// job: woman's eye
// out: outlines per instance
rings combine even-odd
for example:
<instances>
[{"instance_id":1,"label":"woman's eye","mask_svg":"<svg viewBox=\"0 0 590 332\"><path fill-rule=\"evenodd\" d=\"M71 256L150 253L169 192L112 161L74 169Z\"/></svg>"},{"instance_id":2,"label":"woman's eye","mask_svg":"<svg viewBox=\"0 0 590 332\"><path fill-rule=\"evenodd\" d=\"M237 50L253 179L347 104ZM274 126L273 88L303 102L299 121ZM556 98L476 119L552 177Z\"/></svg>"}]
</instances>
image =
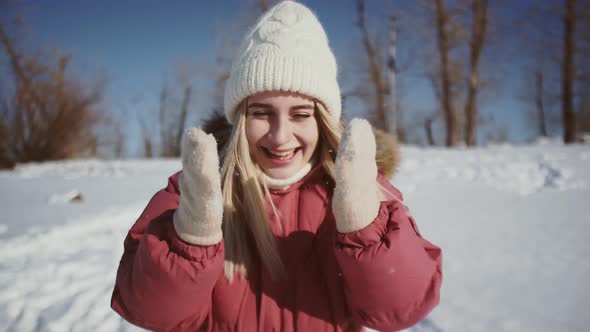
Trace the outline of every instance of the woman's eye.
<instances>
[{"instance_id":1,"label":"woman's eye","mask_svg":"<svg viewBox=\"0 0 590 332\"><path fill-rule=\"evenodd\" d=\"M255 117L264 117L268 115L268 112L266 111L252 111L250 114Z\"/></svg>"},{"instance_id":2,"label":"woman's eye","mask_svg":"<svg viewBox=\"0 0 590 332\"><path fill-rule=\"evenodd\" d=\"M312 115L308 113L298 113L294 115L295 118L302 119L306 119L310 117Z\"/></svg>"}]
</instances>

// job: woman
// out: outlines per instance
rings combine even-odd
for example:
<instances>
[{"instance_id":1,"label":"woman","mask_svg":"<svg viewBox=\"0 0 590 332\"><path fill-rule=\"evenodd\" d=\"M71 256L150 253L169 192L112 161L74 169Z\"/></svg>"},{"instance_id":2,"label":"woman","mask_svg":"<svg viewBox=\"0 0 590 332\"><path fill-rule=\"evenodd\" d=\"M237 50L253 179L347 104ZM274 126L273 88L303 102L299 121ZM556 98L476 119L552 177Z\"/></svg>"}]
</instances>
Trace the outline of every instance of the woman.
<instances>
[{"instance_id":1,"label":"woman","mask_svg":"<svg viewBox=\"0 0 590 332\"><path fill-rule=\"evenodd\" d=\"M323 28L312 12L301 4L285 0L268 11L246 35L234 62L226 87L224 108L229 131L222 125L217 132L217 139L197 128L188 129L183 141L183 171L170 177L168 186L154 196L127 236L112 298L112 308L131 323L156 331L359 331L363 326L390 331L405 328L418 322L438 303L441 280L441 250L422 238L398 191L379 173L375 162L376 144L370 125L365 120L353 119L343 132L340 125L340 93L336 78L336 63Z\"/></svg>"}]
</instances>

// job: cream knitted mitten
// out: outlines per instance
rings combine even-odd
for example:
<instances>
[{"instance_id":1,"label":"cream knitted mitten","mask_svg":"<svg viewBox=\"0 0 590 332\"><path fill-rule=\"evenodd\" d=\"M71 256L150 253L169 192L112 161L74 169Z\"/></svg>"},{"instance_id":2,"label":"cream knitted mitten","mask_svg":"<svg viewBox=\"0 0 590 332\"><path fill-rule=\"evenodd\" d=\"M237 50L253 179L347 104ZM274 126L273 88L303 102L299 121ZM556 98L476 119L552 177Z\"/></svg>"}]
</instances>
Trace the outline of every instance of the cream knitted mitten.
<instances>
[{"instance_id":1,"label":"cream knitted mitten","mask_svg":"<svg viewBox=\"0 0 590 332\"><path fill-rule=\"evenodd\" d=\"M174 215L174 226L180 238L189 243L197 245L212 245L220 242L222 238L221 226L223 214L223 203L219 167L219 160L216 141L213 135L208 135L199 128L189 128L183 138L182 162L183 170L179 181L181 194L179 206Z\"/></svg>"},{"instance_id":2,"label":"cream knitted mitten","mask_svg":"<svg viewBox=\"0 0 590 332\"><path fill-rule=\"evenodd\" d=\"M365 119L354 119L346 126L341 140L335 164L336 182L332 205L338 231L344 233L358 231L369 225L377 215L380 207L379 189L377 183L377 168L375 160L376 146L373 132L371 126Z\"/></svg>"}]
</instances>

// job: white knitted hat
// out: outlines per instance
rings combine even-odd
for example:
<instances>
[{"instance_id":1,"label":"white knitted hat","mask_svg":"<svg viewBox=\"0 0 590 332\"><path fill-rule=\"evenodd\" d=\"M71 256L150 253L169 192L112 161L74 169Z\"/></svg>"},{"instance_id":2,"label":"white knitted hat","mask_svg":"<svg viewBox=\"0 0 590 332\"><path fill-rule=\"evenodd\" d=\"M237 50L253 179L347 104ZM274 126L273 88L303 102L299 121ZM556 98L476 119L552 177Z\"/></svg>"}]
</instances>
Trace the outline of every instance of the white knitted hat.
<instances>
[{"instance_id":1,"label":"white knitted hat","mask_svg":"<svg viewBox=\"0 0 590 332\"><path fill-rule=\"evenodd\" d=\"M233 116L236 107L243 99L258 92L269 91L282 91L297 92L318 99L327 109L334 119L339 120L341 113L341 99L339 86L337 80L337 66L335 58L329 46L325 31L315 15L307 7L293 1L283 1L261 16L255 25L246 35L232 64L231 72L225 87L224 102L225 115L228 121L233 124Z\"/></svg>"}]
</instances>

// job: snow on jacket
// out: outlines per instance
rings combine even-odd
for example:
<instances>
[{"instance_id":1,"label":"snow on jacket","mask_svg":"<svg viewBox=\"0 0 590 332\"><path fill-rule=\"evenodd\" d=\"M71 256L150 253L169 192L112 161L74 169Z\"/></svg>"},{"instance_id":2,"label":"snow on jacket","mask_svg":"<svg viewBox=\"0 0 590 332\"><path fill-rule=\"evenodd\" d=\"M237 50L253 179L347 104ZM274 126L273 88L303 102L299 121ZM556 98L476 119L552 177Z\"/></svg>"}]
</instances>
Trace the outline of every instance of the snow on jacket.
<instances>
[{"instance_id":1,"label":"snow on jacket","mask_svg":"<svg viewBox=\"0 0 590 332\"><path fill-rule=\"evenodd\" d=\"M365 326L384 331L393 331L411 326L423 318L438 302L441 283L441 249L421 237L415 223L402 201L401 193L380 175L379 182L395 195L381 204L379 213L371 224L358 232L342 234L337 232L331 208L329 179L318 165L300 181L284 190L271 190L271 197L283 217L282 228L278 227L275 218L271 216L271 228L276 237L283 261L287 267L288 276L284 280L274 281L262 266L250 272L247 279L238 277L230 284L224 276L224 243L208 246L192 246L179 238L171 222L179 201L178 173L170 177L166 188L155 195L127 235L112 297L112 308L131 323L155 331L359 331Z\"/></svg>"}]
</instances>

